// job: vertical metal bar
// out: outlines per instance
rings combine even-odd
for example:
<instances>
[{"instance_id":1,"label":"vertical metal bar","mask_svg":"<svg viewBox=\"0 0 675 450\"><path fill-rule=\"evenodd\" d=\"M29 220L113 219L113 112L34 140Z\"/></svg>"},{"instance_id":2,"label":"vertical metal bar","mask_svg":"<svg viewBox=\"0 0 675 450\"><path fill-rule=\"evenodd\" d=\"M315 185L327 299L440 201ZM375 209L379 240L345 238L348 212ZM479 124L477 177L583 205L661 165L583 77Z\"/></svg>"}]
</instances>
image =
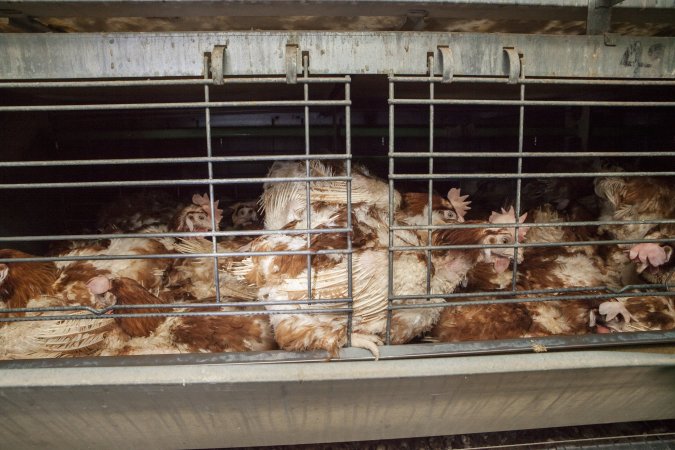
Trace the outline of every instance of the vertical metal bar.
<instances>
[{"instance_id":1,"label":"vertical metal bar","mask_svg":"<svg viewBox=\"0 0 675 450\"><path fill-rule=\"evenodd\" d=\"M304 124L305 146L305 155L310 156L309 119L309 106L304 106ZM306 181L306 214L307 230L311 229L311 216L310 181ZM312 301L312 292L311 269L312 257L309 253L307 256L307 299ZM303 78L308 79L308 56L304 54L302 58L303 70ZM309 101L309 83L304 83L303 88L304 100ZM305 159L306 173L307 178L311 177L310 162L309 158ZM306 237L307 245L307 249L310 250L311 242L311 234L307 233Z\"/></svg>"},{"instance_id":2,"label":"vertical metal bar","mask_svg":"<svg viewBox=\"0 0 675 450\"><path fill-rule=\"evenodd\" d=\"M353 278L352 273L353 263L352 256L353 258L352 239L353 235L352 224L352 211L351 178L352 174L351 159L351 108L348 104L345 108L345 151L347 158L345 161L347 179L346 184L347 208L347 227L349 231L347 242L347 296L350 301L350 309L348 313L347 330L347 345L351 347L351 335L353 331ZM348 81L345 85L345 101L351 102L351 79L347 77Z\"/></svg>"},{"instance_id":3,"label":"vertical metal bar","mask_svg":"<svg viewBox=\"0 0 675 450\"><path fill-rule=\"evenodd\" d=\"M516 243L519 243L519 219L520 215L522 174L523 156L522 158L523 148L524 124L524 110L525 106L521 105L519 109L518 148L519 155L517 161L517 169L518 177L516 181L516 199L514 208L515 210L515 234L514 238ZM514 253L512 288L515 292L517 288L517 277L518 263L517 258L519 249L515 246ZM520 100L523 101L525 97L525 84L521 83L520 86ZM521 80L524 77L521 68Z\"/></svg>"},{"instance_id":4,"label":"vertical metal bar","mask_svg":"<svg viewBox=\"0 0 675 450\"><path fill-rule=\"evenodd\" d=\"M391 178L395 171L394 162L394 105L392 101L394 98L394 83L392 79L393 74L389 74L389 150L389 194L389 237L388 260L388 303L386 325L386 335L385 344L391 345L391 332L392 310L391 311L392 302L391 298L394 294L393 289L393 271L394 257L392 248L394 245L394 231L391 229L394 224L394 213L393 209L394 199L394 180Z\"/></svg>"},{"instance_id":5,"label":"vertical metal bar","mask_svg":"<svg viewBox=\"0 0 675 450\"><path fill-rule=\"evenodd\" d=\"M207 163L208 171L211 218L212 234L211 233L212 248L214 255L218 252L216 235L214 233L216 230L216 223L215 219L216 213L214 203L213 164L210 159ZM207 149L207 157L212 158L211 127L210 107L205 107L205 118ZM221 303L221 298L219 282L218 259L215 255L213 258L214 270L214 278L216 297L216 302ZM208 102L210 97L209 84L204 84L204 91L205 101ZM204 75L206 80L208 77L208 58L205 57L204 62L205 66Z\"/></svg>"},{"instance_id":6,"label":"vertical metal bar","mask_svg":"<svg viewBox=\"0 0 675 450\"><path fill-rule=\"evenodd\" d=\"M434 147L434 104L429 104L429 154L433 153ZM433 212L432 208L433 200L433 179L429 177L428 184L428 225L432 225L432 216ZM426 283L426 294L431 294L431 274L432 270L431 255L431 250L426 251L427 260ZM429 74L430 78L429 85L429 99L434 100L434 92L433 69L434 59L433 55L429 55L428 60ZM428 162L428 171L429 175L433 175L434 165L434 159L430 155ZM427 232L427 245L432 245L432 231L430 228Z\"/></svg>"}]
</instances>

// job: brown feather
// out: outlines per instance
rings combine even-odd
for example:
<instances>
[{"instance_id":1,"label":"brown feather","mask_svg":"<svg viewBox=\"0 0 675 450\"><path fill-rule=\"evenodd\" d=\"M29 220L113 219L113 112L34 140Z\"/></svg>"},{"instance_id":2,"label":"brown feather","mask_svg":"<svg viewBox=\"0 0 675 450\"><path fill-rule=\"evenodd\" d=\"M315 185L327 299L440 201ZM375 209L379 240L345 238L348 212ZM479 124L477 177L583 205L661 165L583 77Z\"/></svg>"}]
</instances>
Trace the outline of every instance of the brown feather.
<instances>
[{"instance_id":1,"label":"brown feather","mask_svg":"<svg viewBox=\"0 0 675 450\"><path fill-rule=\"evenodd\" d=\"M137 305L160 304L164 303L161 299L153 295L139 284L135 281L129 278L122 277L122 278L110 280L112 285L110 292L116 296L118 305ZM140 317L136 318L117 318L116 320L120 327L128 334L135 337L142 336L149 336L166 318L164 317ZM140 314L169 312L169 309L149 308L140 308L142 309L124 310L120 312Z\"/></svg>"},{"instance_id":2,"label":"brown feather","mask_svg":"<svg viewBox=\"0 0 675 450\"><path fill-rule=\"evenodd\" d=\"M0 287L0 299L6 303L7 308L25 308L29 300L40 295L54 295L54 290L53 285L57 278L57 268L53 262L7 262L9 272L5 280ZM9 249L2 249L0 252L0 258L25 258L32 257L32 255L15 250Z\"/></svg>"},{"instance_id":3,"label":"brown feather","mask_svg":"<svg viewBox=\"0 0 675 450\"><path fill-rule=\"evenodd\" d=\"M524 304L493 304L491 305L473 305L448 307L443 309L439 320L432 331L432 335L441 342L452 342L472 340L486 340L505 339L522 337L530 328L532 324L532 320Z\"/></svg>"},{"instance_id":4,"label":"brown feather","mask_svg":"<svg viewBox=\"0 0 675 450\"><path fill-rule=\"evenodd\" d=\"M280 348L289 351L305 351L309 350L322 349L326 350L331 358L337 357L339 353L339 349L346 344L346 327L337 325L331 322L323 323L313 323L310 325L304 325L299 321L293 320L293 316L289 316L278 322L274 329L274 336ZM336 322L344 322L344 317L337 318Z\"/></svg>"},{"instance_id":5,"label":"brown feather","mask_svg":"<svg viewBox=\"0 0 675 450\"><path fill-rule=\"evenodd\" d=\"M198 352L208 351L213 352L236 352L251 351L254 342L264 349L269 350L276 348L267 316L188 316L180 319L179 323L173 329L174 342L187 344L191 351Z\"/></svg>"}]
</instances>

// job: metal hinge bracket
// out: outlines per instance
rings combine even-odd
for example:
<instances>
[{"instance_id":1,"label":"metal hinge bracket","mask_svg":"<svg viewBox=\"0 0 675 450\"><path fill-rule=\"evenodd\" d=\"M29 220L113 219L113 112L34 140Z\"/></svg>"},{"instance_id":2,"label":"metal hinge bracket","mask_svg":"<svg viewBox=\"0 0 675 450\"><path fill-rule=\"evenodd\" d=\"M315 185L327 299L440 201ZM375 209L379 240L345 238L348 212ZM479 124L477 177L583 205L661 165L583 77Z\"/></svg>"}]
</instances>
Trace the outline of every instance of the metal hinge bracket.
<instances>
[{"instance_id":1,"label":"metal hinge bracket","mask_svg":"<svg viewBox=\"0 0 675 450\"><path fill-rule=\"evenodd\" d=\"M522 75L522 65L521 56L517 50L513 47L504 47L503 49L507 56L509 67L509 74L508 83L513 84L518 82Z\"/></svg>"},{"instance_id":2,"label":"metal hinge bracket","mask_svg":"<svg viewBox=\"0 0 675 450\"><path fill-rule=\"evenodd\" d=\"M589 0L587 11L587 21L586 34L591 35L600 35L609 31L611 23L611 18L612 6L621 2L624 0Z\"/></svg>"},{"instance_id":3,"label":"metal hinge bracket","mask_svg":"<svg viewBox=\"0 0 675 450\"><path fill-rule=\"evenodd\" d=\"M211 61L210 65L211 75L213 81L215 85L220 85L224 84L225 65L226 61L225 55L226 45L216 45L211 53Z\"/></svg>"},{"instance_id":4,"label":"metal hinge bracket","mask_svg":"<svg viewBox=\"0 0 675 450\"><path fill-rule=\"evenodd\" d=\"M453 55L451 49L447 46L437 46L441 56L440 60L442 73L442 83L448 83L452 82L454 73L454 62Z\"/></svg>"},{"instance_id":5,"label":"metal hinge bracket","mask_svg":"<svg viewBox=\"0 0 675 450\"><path fill-rule=\"evenodd\" d=\"M299 64L299 48L297 44L287 44L285 51L286 79L288 84L296 84Z\"/></svg>"}]
</instances>

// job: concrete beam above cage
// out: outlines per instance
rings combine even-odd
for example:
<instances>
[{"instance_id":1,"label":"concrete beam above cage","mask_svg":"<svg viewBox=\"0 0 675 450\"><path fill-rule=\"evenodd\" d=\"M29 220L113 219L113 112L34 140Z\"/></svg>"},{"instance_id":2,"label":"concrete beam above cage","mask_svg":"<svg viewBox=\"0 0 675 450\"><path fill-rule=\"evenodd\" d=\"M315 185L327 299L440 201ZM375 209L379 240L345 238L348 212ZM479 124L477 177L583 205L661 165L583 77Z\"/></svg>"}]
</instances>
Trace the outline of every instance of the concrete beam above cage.
<instances>
[{"instance_id":1,"label":"concrete beam above cage","mask_svg":"<svg viewBox=\"0 0 675 450\"><path fill-rule=\"evenodd\" d=\"M363 1L343 0L277 0L273 1L253 0L89 0L66 1L56 0L1 0L0 5L0 16L23 15L33 17L183 17L238 16L242 17L299 16L347 17L360 16L419 16L429 18L481 19L496 20L586 20L589 0L367 0ZM655 22L669 21L664 15L674 15L675 0L624 0L613 6L615 19L632 21Z\"/></svg>"},{"instance_id":2,"label":"concrete beam above cage","mask_svg":"<svg viewBox=\"0 0 675 450\"><path fill-rule=\"evenodd\" d=\"M509 78L513 65L508 56L520 53L524 77L619 78L647 78L662 79L675 77L675 39L659 37L595 36L567 36L464 33L370 32L201 32L197 33L0 34L0 78L7 80L28 79L76 79L174 77L204 77L205 57L217 46L225 46L223 75L228 76L283 75L287 69L285 57L287 44L298 45L299 54L308 53L310 75L340 74L396 74L427 75L427 54L436 54L434 72L437 76L444 72L439 47L447 46L452 53L451 69L454 76L499 77ZM514 48L517 53L507 53L504 48Z\"/></svg>"}]
</instances>

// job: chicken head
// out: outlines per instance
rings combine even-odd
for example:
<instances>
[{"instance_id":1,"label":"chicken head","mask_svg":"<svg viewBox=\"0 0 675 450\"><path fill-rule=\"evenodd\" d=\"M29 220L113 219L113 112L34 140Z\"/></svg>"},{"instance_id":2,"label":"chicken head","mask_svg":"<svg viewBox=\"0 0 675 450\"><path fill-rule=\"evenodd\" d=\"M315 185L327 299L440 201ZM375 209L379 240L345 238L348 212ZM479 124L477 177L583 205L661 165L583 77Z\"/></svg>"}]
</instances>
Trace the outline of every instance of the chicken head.
<instances>
[{"instance_id":1,"label":"chicken head","mask_svg":"<svg viewBox=\"0 0 675 450\"><path fill-rule=\"evenodd\" d=\"M239 202L229 206L232 210L232 215L231 217L234 228L240 228L256 224L259 222L259 217L257 211L257 201L244 202Z\"/></svg>"},{"instance_id":2,"label":"chicken head","mask_svg":"<svg viewBox=\"0 0 675 450\"><path fill-rule=\"evenodd\" d=\"M215 216L215 231L219 231L219 224L223 216L223 210L218 208L219 201L211 202L207 194L201 195L195 194L192 199L193 204L182 209L173 219L171 225L171 229L175 231L192 232L207 232L212 230L212 218L211 213L214 212Z\"/></svg>"},{"instance_id":3,"label":"chicken head","mask_svg":"<svg viewBox=\"0 0 675 450\"><path fill-rule=\"evenodd\" d=\"M530 227L518 226L517 231L515 227L487 228L486 234L481 243L489 245L512 245L516 243L516 234L518 243L522 241ZM497 273L502 273L509 267L511 260L515 257L518 263L522 262L523 258L523 253L522 248L518 248L516 252L511 248L488 248L483 251L484 260L493 264L494 268ZM523 214L516 222L515 211L512 206L508 211L502 208L500 214L493 211L489 218L489 222L493 224L523 224L527 216L527 213Z\"/></svg>"}]
</instances>

